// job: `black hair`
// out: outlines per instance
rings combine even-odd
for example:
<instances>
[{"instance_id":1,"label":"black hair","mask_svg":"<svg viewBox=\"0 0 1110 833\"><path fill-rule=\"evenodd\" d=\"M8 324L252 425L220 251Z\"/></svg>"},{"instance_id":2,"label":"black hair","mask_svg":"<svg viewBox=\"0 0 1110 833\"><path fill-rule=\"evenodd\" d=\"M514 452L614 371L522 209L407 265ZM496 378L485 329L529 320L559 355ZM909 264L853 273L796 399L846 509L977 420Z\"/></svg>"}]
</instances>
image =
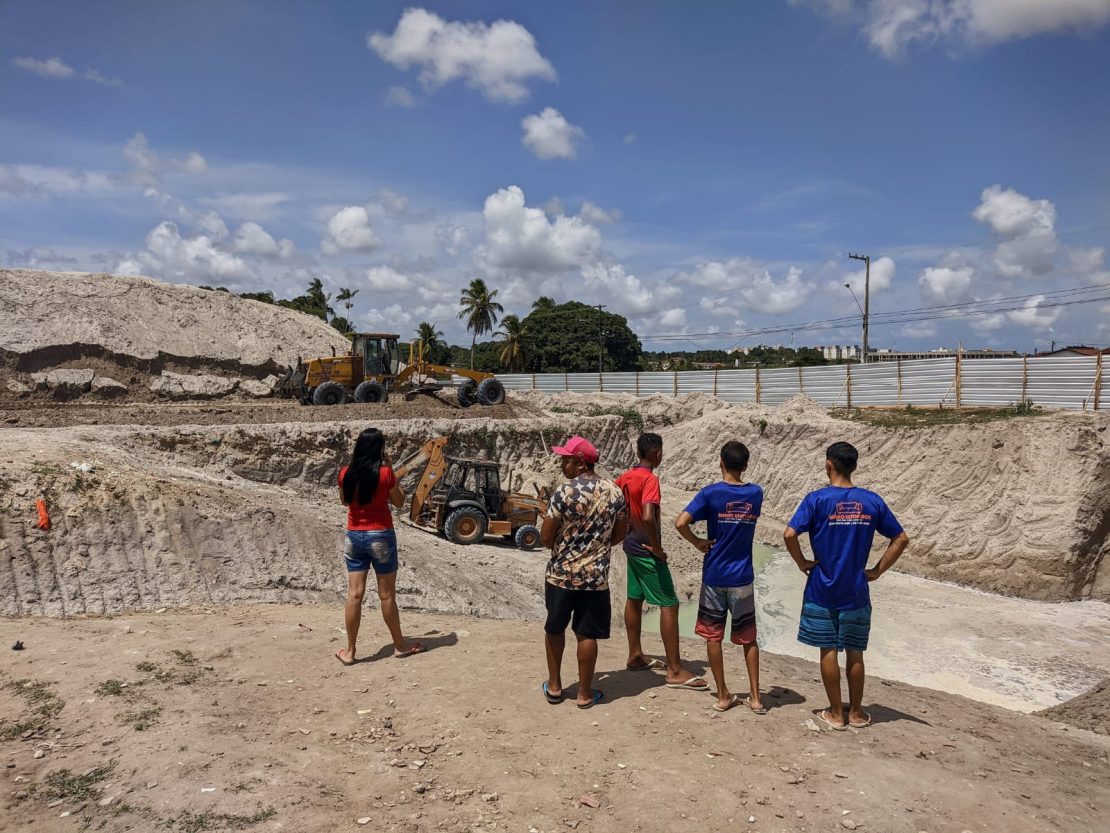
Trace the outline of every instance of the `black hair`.
<instances>
[{"instance_id":1,"label":"black hair","mask_svg":"<svg viewBox=\"0 0 1110 833\"><path fill-rule=\"evenodd\" d=\"M841 441L830 445L826 452L826 459L831 462L835 470L842 476L849 477L855 471L858 461L858 450L849 443Z\"/></svg>"},{"instance_id":2,"label":"black hair","mask_svg":"<svg viewBox=\"0 0 1110 833\"><path fill-rule=\"evenodd\" d=\"M748 464L750 457L749 449L741 442L735 440L726 442L722 447L720 455L721 461L727 471L738 474L744 471Z\"/></svg>"},{"instance_id":3,"label":"black hair","mask_svg":"<svg viewBox=\"0 0 1110 833\"><path fill-rule=\"evenodd\" d=\"M348 504L368 504L373 500L379 481L379 470L382 465L385 439L381 431L375 428L368 428L361 432L355 443L353 454L342 483L344 502Z\"/></svg>"},{"instance_id":4,"label":"black hair","mask_svg":"<svg viewBox=\"0 0 1110 833\"><path fill-rule=\"evenodd\" d=\"M652 451L663 448L663 441L660 435L648 432L640 434L637 440L637 452L640 459L645 459Z\"/></svg>"}]
</instances>

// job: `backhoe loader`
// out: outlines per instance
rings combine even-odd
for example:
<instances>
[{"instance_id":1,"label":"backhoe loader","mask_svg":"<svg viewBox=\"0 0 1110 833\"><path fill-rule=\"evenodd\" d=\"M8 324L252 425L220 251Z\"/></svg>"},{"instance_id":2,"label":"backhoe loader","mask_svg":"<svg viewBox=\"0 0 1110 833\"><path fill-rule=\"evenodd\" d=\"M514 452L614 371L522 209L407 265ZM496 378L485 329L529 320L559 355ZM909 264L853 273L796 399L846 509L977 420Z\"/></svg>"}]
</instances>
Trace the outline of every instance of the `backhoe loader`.
<instances>
[{"instance_id":1,"label":"backhoe loader","mask_svg":"<svg viewBox=\"0 0 1110 833\"><path fill-rule=\"evenodd\" d=\"M437 531L453 543L466 545L480 542L488 535L499 535L524 550L532 550L540 545L538 520L547 507L547 491L536 486L537 497L508 492L501 489L497 462L444 455L447 438L440 437L429 441L394 470L398 480L424 466L412 495L409 510L410 521L415 525Z\"/></svg>"},{"instance_id":2,"label":"backhoe loader","mask_svg":"<svg viewBox=\"0 0 1110 833\"><path fill-rule=\"evenodd\" d=\"M289 368L275 389L277 396L298 399L305 404L338 405L353 401L361 403L385 403L392 393L403 394L407 400L421 393L433 393L454 386L460 406L468 407L474 404L497 405L505 402L505 387L492 373L432 363L425 358L425 343L416 339L408 345L407 361L402 361L402 350L398 343L399 334L363 333L355 336L349 354L298 361L297 367ZM456 385L454 377L462 377L462 382Z\"/></svg>"}]
</instances>

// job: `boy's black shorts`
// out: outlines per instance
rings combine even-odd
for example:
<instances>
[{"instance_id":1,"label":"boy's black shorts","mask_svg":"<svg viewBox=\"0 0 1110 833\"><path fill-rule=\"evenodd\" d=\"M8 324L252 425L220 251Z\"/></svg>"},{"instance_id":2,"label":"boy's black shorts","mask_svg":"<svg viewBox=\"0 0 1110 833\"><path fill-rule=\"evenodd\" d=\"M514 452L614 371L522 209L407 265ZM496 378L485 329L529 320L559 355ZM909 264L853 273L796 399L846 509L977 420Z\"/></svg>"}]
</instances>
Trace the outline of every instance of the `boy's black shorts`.
<instances>
[{"instance_id":1,"label":"boy's black shorts","mask_svg":"<svg viewBox=\"0 0 1110 833\"><path fill-rule=\"evenodd\" d=\"M608 639L610 635L611 607L609 589L597 590L565 589L545 582L545 601L548 614L545 626L545 632L552 635L564 633L569 623L577 637L590 639Z\"/></svg>"}]
</instances>

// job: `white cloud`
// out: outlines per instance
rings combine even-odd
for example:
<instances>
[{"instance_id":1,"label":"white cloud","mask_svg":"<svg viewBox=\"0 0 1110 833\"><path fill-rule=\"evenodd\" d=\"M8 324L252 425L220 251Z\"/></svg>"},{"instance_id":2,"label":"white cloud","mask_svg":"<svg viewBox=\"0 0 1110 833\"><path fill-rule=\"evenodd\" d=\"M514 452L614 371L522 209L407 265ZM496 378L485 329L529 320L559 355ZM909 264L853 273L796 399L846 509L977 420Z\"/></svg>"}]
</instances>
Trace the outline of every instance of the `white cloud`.
<instances>
[{"instance_id":1,"label":"white cloud","mask_svg":"<svg viewBox=\"0 0 1110 833\"><path fill-rule=\"evenodd\" d=\"M583 201L579 212L579 216L583 221L592 225L605 225L619 222L623 217L622 212L618 209L613 209L607 210L589 201Z\"/></svg>"},{"instance_id":2,"label":"white cloud","mask_svg":"<svg viewBox=\"0 0 1110 833\"><path fill-rule=\"evenodd\" d=\"M446 223L435 226L435 238L445 252L454 258L470 247L469 229L464 226Z\"/></svg>"},{"instance_id":3,"label":"white cloud","mask_svg":"<svg viewBox=\"0 0 1110 833\"><path fill-rule=\"evenodd\" d=\"M387 293L411 290L414 286L413 278L408 275L404 274L388 265L383 265L367 269L366 276L369 288L377 292Z\"/></svg>"},{"instance_id":4,"label":"white cloud","mask_svg":"<svg viewBox=\"0 0 1110 833\"><path fill-rule=\"evenodd\" d=\"M652 287L647 286L620 263L609 261L584 266L581 271L586 287L592 290L595 296L603 300L618 312L634 317L670 313L670 321L677 321L675 309L670 309L682 296L681 289L672 283L662 283ZM676 327L685 325L685 310L679 310L682 314L682 324L667 325Z\"/></svg>"},{"instance_id":5,"label":"white cloud","mask_svg":"<svg viewBox=\"0 0 1110 833\"><path fill-rule=\"evenodd\" d=\"M969 319L971 328L979 334L984 335L996 332L1006 325L1006 316L1001 313L991 313L984 315L974 316Z\"/></svg>"},{"instance_id":6,"label":"white cloud","mask_svg":"<svg viewBox=\"0 0 1110 833\"><path fill-rule=\"evenodd\" d=\"M325 254L334 255L347 251L368 251L380 246L380 241L372 228L366 208L359 206L348 206L337 211L327 222L327 234L320 245Z\"/></svg>"},{"instance_id":7,"label":"white cloud","mask_svg":"<svg viewBox=\"0 0 1110 833\"><path fill-rule=\"evenodd\" d=\"M1090 248L1072 248L1068 250L1069 258L1073 270L1090 284L1101 284L1110 283L1110 270L1107 270L1105 260L1105 249L1101 247L1092 247Z\"/></svg>"},{"instance_id":8,"label":"white cloud","mask_svg":"<svg viewBox=\"0 0 1110 833\"><path fill-rule=\"evenodd\" d=\"M207 163L204 157L197 151L191 151L185 158L177 163L181 169L190 174L197 175L206 173L208 169Z\"/></svg>"},{"instance_id":9,"label":"white cloud","mask_svg":"<svg viewBox=\"0 0 1110 833\"><path fill-rule=\"evenodd\" d=\"M32 190L32 184L15 170L14 168L0 164L0 194L5 194L16 196L26 194Z\"/></svg>"},{"instance_id":10,"label":"white cloud","mask_svg":"<svg viewBox=\"0 0 1110 833\"><path fill-rule=\"evenodd\" d=\"M623 144L630 145L636 142L638 137L633 133L629 133L624 136L622 140Z\"/></svg>"},{"instance_id":11,"label":"white cloud","mask_svg":"<svg viewBox=\"0 0 1110 833\"><path fill-rule=\"evenodd\" d=\"M484 203L485 243L480 255L487 266L500 269L552 274L597 262L600 256L601 236L597 229L576 217L558 216L551 222L542 209L526 206L524 192L517 186L510 186L490 195Z\"/></svg>"},{"instance_id":12,"label":"white cloud","mask_svg":"<svg viewBox=\"0 0 1110 833\"><path fill-rule=\"evenodd\" d=\"M895 262L889 257L884 256L879 258L871 263L869 287L871 293L879 293L889 289L892 285L896 270ZM861 269L845 275L841 281L830 284L829 290L838 295L844 293L843 283L850 283L853 290L860 291L865 288L865 269Z\"/></svg>"},{"instance_id":13,"label":"white cloud","mask_svg":"<svg viewBox=\"0 0 1110 833\"><path fill-rule=\"evenodd\" d=\"M576 155L575 143L585 137L585 132L580 127L570 124L559 111L551 107L547 107L538 114L526 116L521 123L523 131L523 145L539 159L552 159L556 158L573 159Z\"/></svg>"},{"instance_id":14,"label":"white cloud","mask_svg":"<svg viewBox=\"0 0 1110 833\"><path fill-rule=\"evenodd\" d=\"M697 266L693 271L679 274L678 280L688 285L710 290L715 295L736 295L746 308L765 314L778 315L796 311L811 297L813 286L801 279L799 270L791 267L783 281L776 282L766 267L750 258L738 257L722 262L708 262Z\"/></svg>"},{"instance_id":15,"label":"white cloud","mask_svg":"<svg viewBox=\"0 0 1110 833\"><path fill-rule=\"evenodd\" d=\"M687 317L686 310L681 308L670 308L658 316L658 325L676 331L681 331L685 329L687 325Z\"/></svg>"},{"instance_id":16,"label":"white cloud","mask_svg":"<svg viewBox=\"0 0 1110 833\"><path fill-rule=\"evenodd\" d=\"M122 88L125 86L121 79L106 76L94 69L86 69L83 77L88 80L101 85Z\"/></svg>"},{"instance_id":17,"label":"white cloud","mask_svg":"<svg viewBox=\"0 0 1110 833\"><path fill-rule=\"evenodd\" d=\"M408 208L409 202L407 197L388 188L383 187L378 190L375 196L376 203L388 214L396 216L404 214Z\"/></svg>"},{"instance_id":18,"label":"white cloud","mask_svg":"<svg viewBox=\"0 0 1110 833\"><path fill-rule=\"evenodd\" d=\"M953 265L925 268L919 277L918 282L929 299L944 303L955 303L965 300L969 297L972 283L975 273L972 267L964 265L960 266Z\"/></svg>"},{"instance_id":19,"label":"white cloud","mask_svg":"<svg viewBox=\"0 0 1110 833\"><path fill-rule=\"evenodd\" d=\"M980 205L973 211L973 217L989 226L995 234L1004 239L994 252L994 262L1001 275L1010 278L1042 276L1051 271L1058 246L1055 230L1056 210L1054 204L1047 199L1033 200L1013 189L1004 189L999 185L992 185L982 192Z\"/></svg>"},{"instance_id":20,"label":"white cloud","mask_svg":"<svg viewBox=\"0 0 1110 833\"><path fill-rule=\"evenodd\" d=\"M412 108L416 106L418 101L414 95L408 88L399 85L395 85L390 87L383 95L383 100L386 105L404 108Z\"/></svg>"},{"instance_id":21,"label":"white cloud","mask_svg":"<svg viewBox=\"0 0 1110 833\"><path fill-rule=\"evenodd\" d=\"M140 274L170 280L190 280L206 283L214 281L230 281L252 278L253 272L242 258L219 249L208 235L183 238L174 222L164 221L148 233L144 250L121 261L115 271L121 274Z\"/></svg>"},{"instance_id":22,"label":"white cloud","mask_svg":"<svg viewBox=\"0 0 1110 833\"><path fill-rule=\"evenodd\" d=\"M145 134L139 131L125 143L123 154L130 167L128 178L131 182L143 187L148 196L157 196L161 192L163 172L168 169L180 170L190 174L201 174L207 171L207 163L202 155L196 151L191 151L184 159L164 161L152 150Z\"/></svg>"},{"instance_id":23,"label":"white cloud","mask_svg":"<svg viewBox=\"0 0 1110 833\"><path fill-rule=\"evenodd\" d=\"M234 251L245 254L253 254L271 258L275 257L285 259L293 255L295 247L290 239L275 240L261 225L254 222L245 222L239 226L232 242L232 247Z\"/></svg>"},{"instance_id":24,"label":"white cloud","mask_svg":"<svg viewBox=\"0 0 1110 833\"><path fill-rule=\"evenodd\" d=\"M227 238L229 232L226 224L219 214L213 211L202 213L193 220L199 228L214 241L219 242Z\"/></svg>"},{"instance_id":25,"label":"white cloud","mask_svg":"<svg viewBox=\"0 0 1110 833\"><path fill-rule=\"evenodd\" d=\"M1110 4L1105 0L790 0L794 5L807 5L833 14L858 18L871 46L891 60L901 57L915 44L928 45L943 43L957 46L992 44L1048 33L1069 31L1082 32L1090 31L1110 22Z\"/></svg>"},{"instance_id":26,"label":"white cloud","mask_svg":"<svg viewBox=\"0 0 1110 833\"><path fill-rule=\"evenodd\" d=\"M1062 313L1062 308L1058 307L1048 310L1041 310L1040 307L1045 299L1043 295L1038 295L1025 302L1022 309L1005 313L1008 319L1015 324L1039 330L1051 330L1053 326Z\"/></svg>"},{"instance_id":27,"label":"white cloud","mask_svg":"<svg viewBox=\"0 0 1110 833\"><path fill-rule=\"evenodd\" d=\"M392 35L374 31L368 38L368 46L384 60L403 70L418 66L420 80L426 89L434 89L456 80L461 80L491 100L519 101L528 95L527 82L533 79L554 80L555 69L538 51L534 37L526 28L512 21L498 20L493 23L448 21L425 9L411 8L404 11Z\"/></svg>"},{"instance_id":28,"label":"white cloud","mask_svg":"<svg viewBox=\"0 0 1110 833\"><path fill-rule=\"evenodd\" d=\"M936 324L930 321L916 322L903 327L900 334L908 337L917 339L924 338L930 338L936 336L938 330Z\"/></svg>"},{"instance_id":29,"label":"white cloud","mask_svg":"<svg viewBox=\"0 0 1110 833\"><path fill-rule=\"evenodd\" d=\"M41 60L29 57L17 57L12 60L13 65L27 72L41 77L53 79L65 79L75 76L75 70L57 57L52 57L45 60Z\"/></svg>"}]
</instances>

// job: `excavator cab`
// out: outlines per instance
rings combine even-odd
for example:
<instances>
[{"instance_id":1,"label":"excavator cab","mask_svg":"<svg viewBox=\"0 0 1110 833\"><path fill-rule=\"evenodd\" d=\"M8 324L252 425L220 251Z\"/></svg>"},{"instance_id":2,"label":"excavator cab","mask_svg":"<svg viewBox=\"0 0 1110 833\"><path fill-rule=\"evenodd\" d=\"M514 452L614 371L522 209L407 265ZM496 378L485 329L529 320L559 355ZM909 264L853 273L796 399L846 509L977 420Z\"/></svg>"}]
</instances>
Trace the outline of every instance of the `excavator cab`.
<instances>
[{"instance_id":1,"label":"excavator cab","mask_svg":"<svg viewBox=\"0 0 1110 833\"><path fill-rule=\"evenodd\" d=\"M398 344L399 336L395 334L363 333L355 336L352 347L353 354L363 358L363 375L365 379L384 376L396 376L400 370L400 350Z\"/></svg>"}]
</instances>

